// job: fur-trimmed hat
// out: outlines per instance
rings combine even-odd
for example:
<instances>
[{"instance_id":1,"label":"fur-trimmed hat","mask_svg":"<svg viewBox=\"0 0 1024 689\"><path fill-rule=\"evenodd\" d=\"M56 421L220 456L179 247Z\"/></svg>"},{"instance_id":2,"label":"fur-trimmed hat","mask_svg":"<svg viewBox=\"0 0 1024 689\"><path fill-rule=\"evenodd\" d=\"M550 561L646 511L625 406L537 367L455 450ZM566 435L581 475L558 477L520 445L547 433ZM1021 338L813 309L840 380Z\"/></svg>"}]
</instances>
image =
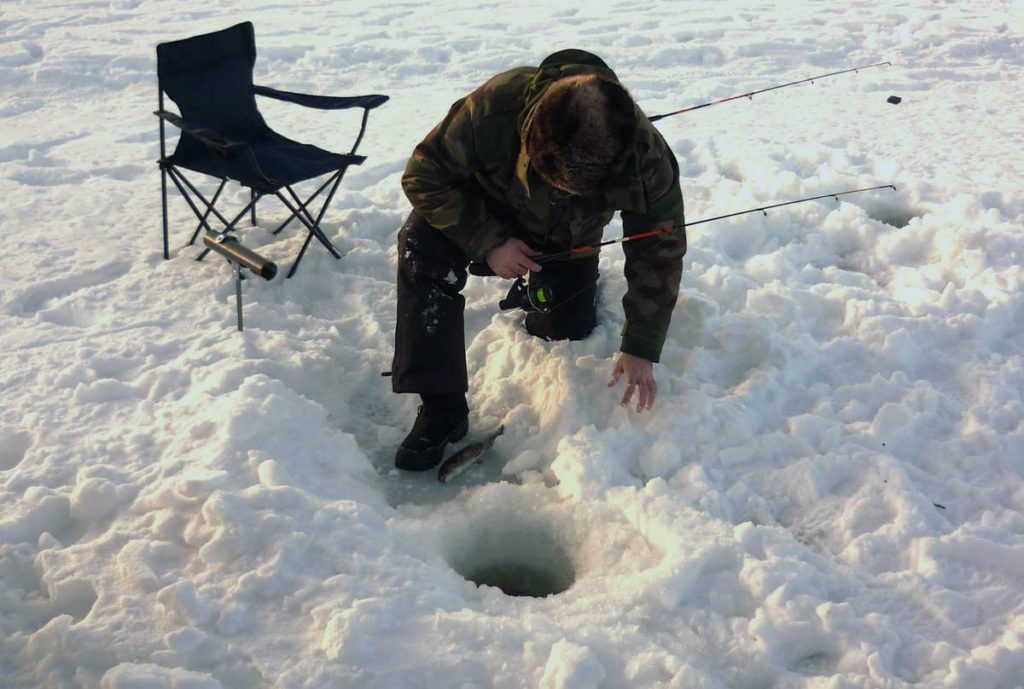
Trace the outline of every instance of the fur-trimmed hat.
<instances>
[{"instance_id":1,"label":"fur-trimmed hat","mask_svg":"<svg viewBox=\"0 0 1024 689\"><path fill-rule=\"evenodd\" d=\"M532 166L543 179L554 187L574 195L587 195L601 190L621 169L633 148L638 121L634 102L624 87L612 80L595 74L559 78L540 98L524 124L523 141Z\"/></svg>"}]
</instances>

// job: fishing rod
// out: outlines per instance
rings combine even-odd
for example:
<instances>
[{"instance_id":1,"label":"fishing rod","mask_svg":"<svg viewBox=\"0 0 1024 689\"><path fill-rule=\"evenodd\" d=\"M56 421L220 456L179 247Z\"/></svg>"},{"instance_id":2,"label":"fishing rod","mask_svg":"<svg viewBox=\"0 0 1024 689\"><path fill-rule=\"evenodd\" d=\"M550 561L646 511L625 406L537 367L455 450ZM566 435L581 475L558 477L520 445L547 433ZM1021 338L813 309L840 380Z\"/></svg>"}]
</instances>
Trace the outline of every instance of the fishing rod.
<instances>
[{"instance_id":1,"label":"fishing rod","mask_svg":"<svg viewBox=\"0 0 1024 689\"><path fill-rule=\"evenodd\" d=\"M519 277L514 282L505 298L499 302L499 309L504 310L521 309L528 312L550 313L565 305L588 290L597 280L566 296L556 295L548 285L533 286L528 284L526 277ZM543 263L569 259L584 254L595 252L601 247L625 243L658 236L663 238L640 252L644 253L658 246L677 228L673 224L665 227L554 253L530 257L536 262ZM747 214L760 212L767 216L767 210L833 197L838 203L839 197L854 194L884 189L896 190L895 184L889 184L830 193L753 208L685 223L684 228ZM468 268L468 273L483 277L496 275L487 263L471 262ZM390 376L392 372L386 371L381 376Z\"/></svg>"},{"instance_id":2,"label":"fishing rod","mask_svg":"<svg viewBox=\"0 0 1024 689\"><path fill-rule=\"evenodd\" d=\"M667 113L653 116L648 118L651 123L668 117L727 102L744 98L752 99L754 95L814 81L825 78L886 65L891 66L891 62L887 61L868 65L864 65L825 74L815 76L804 79L770 87L722 99L693 106Z\"/></svg>"},{"instance_id":3,"label":"fishing rod","mask_svg":"<svg viewBox=\"0 0 1024 689\"><path fill-rule=\"evenodd\" d=\"M514 281L505 298L499 302L499 309L504 310L521 309L527 312L549 313L558 309L590 289L597 280L565 296L557 294L557 290L546 284L532 285L524 275ZM673 224L665 227L554 253L530 257L536 262L543 263L567 260L597 251L600 247L625 243L659 236L663 237L640 251L641 255L660 245L677 228ZM830 193L768 205L685 223L684 228L751 213L761 212L767 217L767 210L833 197L838 203L841 196L883 189L897 190L895 185L889 184ZM475 276L494 276L495 274L488 264L474 262L469 265L468 271Z\"/></svg>"},{"instance_id":4,"label":"fishing rod","mask_svg":"<svg viewBox=\"0 0 1024 689\"><path fill-rule=\"evenodd\" d=\"M559 252L539 255L531 258L538 263L543 263L568 259L597 251L601 247L616 244L620 244L670 233L675 230L675 226L668 226L662 228L587 245ZM835 198L837 202L841 196L883 189L889 189L896 190L895 185L889 184L865 188L855 189L804 198L750 209L685 223L687 228L697 225L742 215L759 212L767 216L767 210L817 200L829 198Z\"/></svg>"}]
</instances>

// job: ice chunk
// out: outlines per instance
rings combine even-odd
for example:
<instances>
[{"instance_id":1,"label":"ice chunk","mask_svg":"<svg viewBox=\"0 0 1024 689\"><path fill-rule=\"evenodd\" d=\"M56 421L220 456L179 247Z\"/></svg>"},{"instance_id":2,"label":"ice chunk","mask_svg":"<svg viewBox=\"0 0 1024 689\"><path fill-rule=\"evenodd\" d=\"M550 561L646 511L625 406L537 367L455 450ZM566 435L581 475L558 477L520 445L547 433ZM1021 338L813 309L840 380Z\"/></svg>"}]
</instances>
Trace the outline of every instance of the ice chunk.
<instances>
[{"instance_id":1,"label":"ice chunk","mask_svg":"<svg viewBox=\"0 0 1024 689\"><path fill-rule=\"evenodd\" d=\"M540 682L540 689L595 689L605 676L605 671L601 663L588 647L575 644L563 638L553 645Z\"/></svg>"}]
</instances>

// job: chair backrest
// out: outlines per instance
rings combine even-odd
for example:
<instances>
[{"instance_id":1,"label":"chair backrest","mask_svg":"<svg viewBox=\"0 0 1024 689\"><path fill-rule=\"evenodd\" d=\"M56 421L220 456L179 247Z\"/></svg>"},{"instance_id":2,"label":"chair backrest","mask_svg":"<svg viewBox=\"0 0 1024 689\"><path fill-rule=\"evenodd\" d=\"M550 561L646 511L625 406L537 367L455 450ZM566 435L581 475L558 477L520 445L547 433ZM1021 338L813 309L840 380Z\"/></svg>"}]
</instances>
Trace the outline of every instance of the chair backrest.
<instances>
[{"instance_id":1,"label":"chair backrest","mask_svg":"<svg viewBox=\"0 0 1024 689\"><path fill-rule=\"evenodd\" d=\"M253 24L245 22L223 30L157 45L157 67L159 86L178 106L184 119L190 123L211 128L228 137L247 140L266 130L267 126L257 109L253 87L253 68L256 55Z\"/></svg>"}]
</instances>

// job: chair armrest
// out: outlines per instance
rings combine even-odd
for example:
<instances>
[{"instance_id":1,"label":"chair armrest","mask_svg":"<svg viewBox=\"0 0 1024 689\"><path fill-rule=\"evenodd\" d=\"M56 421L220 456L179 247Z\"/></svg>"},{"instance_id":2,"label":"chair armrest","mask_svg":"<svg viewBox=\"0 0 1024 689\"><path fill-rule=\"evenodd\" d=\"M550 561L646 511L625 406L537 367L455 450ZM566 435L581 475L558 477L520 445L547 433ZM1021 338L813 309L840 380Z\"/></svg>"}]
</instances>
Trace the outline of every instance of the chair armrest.
<instances>
[{"instance_id":1,"label":"chair armrest","mask_svg":"<svg viewBox=\"0 0 1024 689\"><path fill-rule=\"evenodd\" d=\"M222 154L230 152L234 148L245 146L245 143L233 141L221 135L214 130L187 122L177 114L162 109L153 113L161 119L168 122L178 128L186 134L198 140L208 147Z\"/></svg>"},{"instance_id":2,"label":"chair armrest","mask_svg":"<svg viewBox=\"0 0 1024 689\"><path fill-rule=\"evenodd\" d=\"M313 108L329 110L362 107L368 110L378 107L388 101L390 97L383 95L370 95L346 97L340 97L313 95L283 91L264 86L254 85L254 93L264 96Z\"/></svg>"}]
</instances>

